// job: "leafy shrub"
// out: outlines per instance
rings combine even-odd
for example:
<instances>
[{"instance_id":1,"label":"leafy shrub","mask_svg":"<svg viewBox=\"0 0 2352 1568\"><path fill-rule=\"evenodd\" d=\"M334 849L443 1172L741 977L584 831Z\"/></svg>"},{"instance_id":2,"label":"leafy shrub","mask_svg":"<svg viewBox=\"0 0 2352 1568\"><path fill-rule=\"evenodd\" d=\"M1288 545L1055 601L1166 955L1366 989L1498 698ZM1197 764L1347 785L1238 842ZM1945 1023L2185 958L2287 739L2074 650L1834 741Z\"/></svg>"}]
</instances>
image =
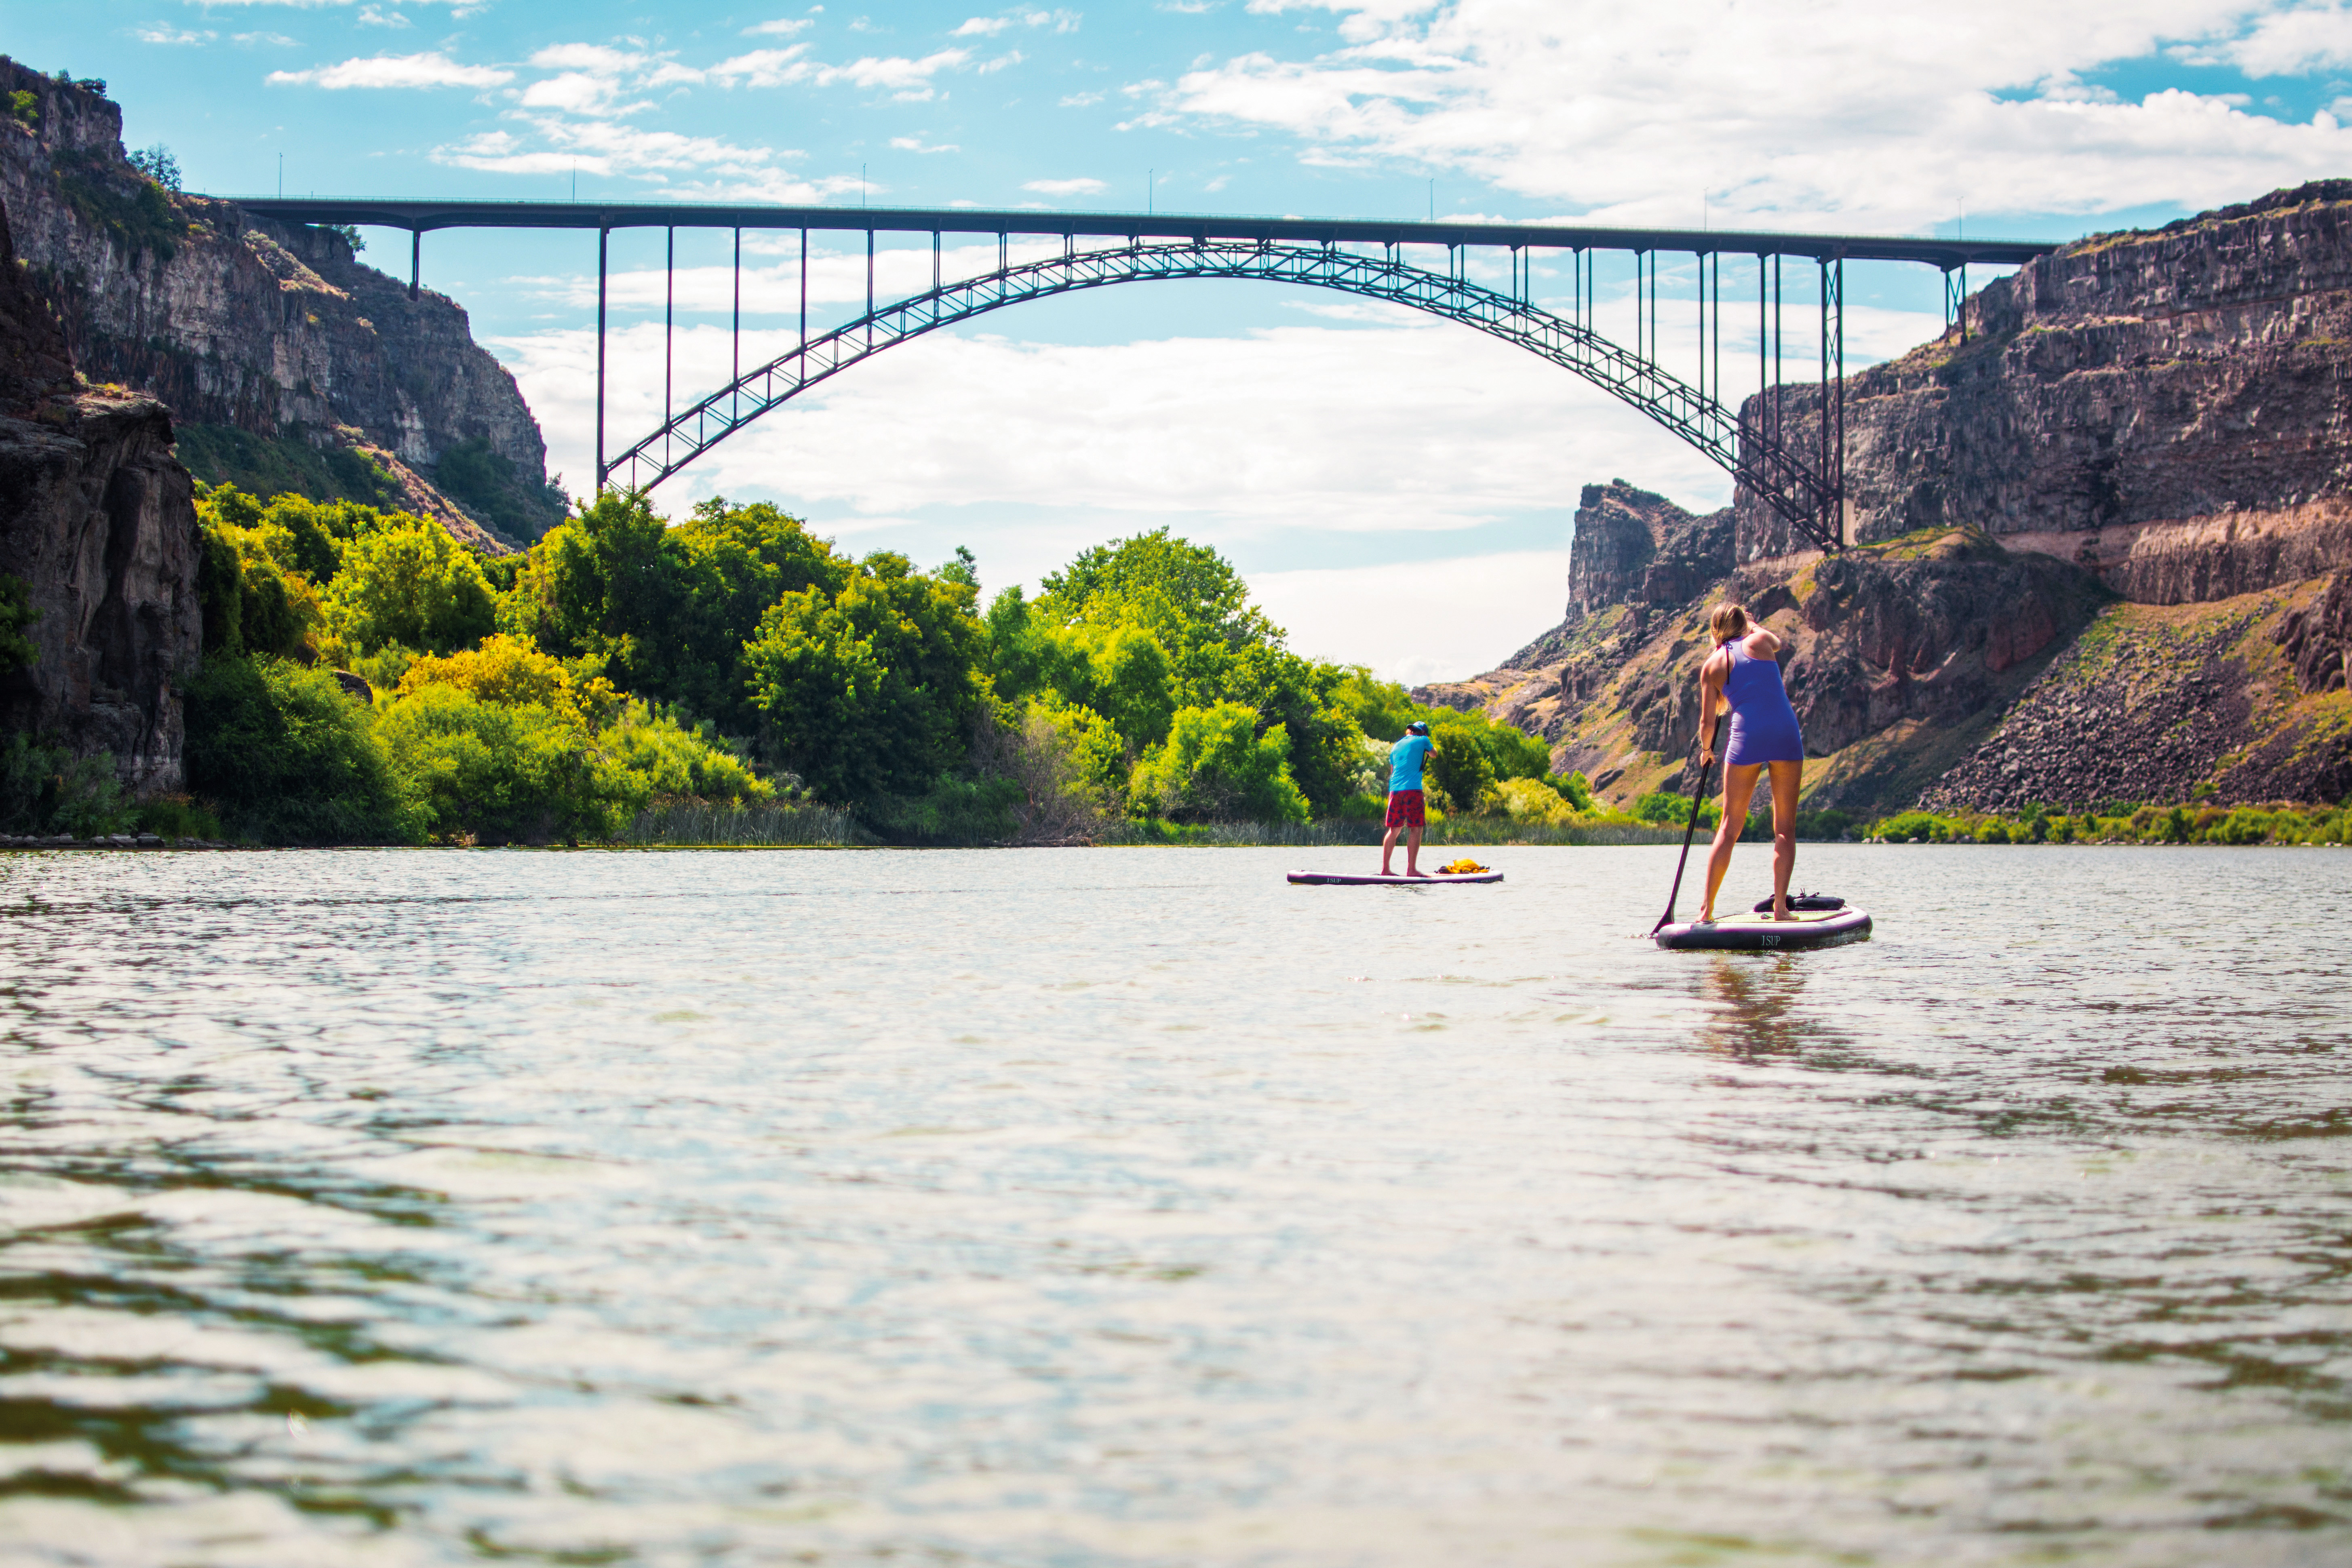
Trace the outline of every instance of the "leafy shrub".
<instances>
[{"instance_id":1,"label":"leafy shrub","mask_svg":"<svg viewBox=\"0 0 2352 1568\"><path fill-rule=\"evenodd\" d=\"M37 657L37 647L25 633L38 618L41 612L30 603L28 585L21 578L0 573L0 677L32 665Z\"/></svg>"},{"instance_id":2,"label":"leafy shrub","mask_svg":"<svg viewBox=\"0 0 2352 1568\"><path fill-rule=\"evenodd\" d=\"M1692 802L1690 797L1672 792L1658 791L1645 794L1635 802L1632 815L1639 821L1659 823L1680 827L1691 821ZM1721 812L1720 804L1711 798L1701 802L1698 808L1698 826L1711 829L1719 822Z\"/></svg>"},{"instance_id":3,"label":"leafy shrub","mask_svg":"<svg viewBox=\"0 0 2352 1568\"><path fill-rule=\"evenodd\" d=\"M1918 842L1947 844L1953 840L1952 826L1941 817L1922 811L1909 811L1880 821L1873 826L1872 837L1892 843L1912 843Z\"/></svg>"},{"instance_id":4,"label":"leafy shrub","mask_svg":"<svg viewBox=\"0 0 2352 1568\"><path fill-rule=\"evenodd\" d=\"M64 745L41 742L18 731L0 741L0 833L48 835L64 834L83 837L122 831L132 820L132 811L125 800L110 753L77 757Z\"/></svg>"},{"instance_id":5,"label":"leafy shrub","mask_svg":"<svg viewBox=\"0 0 2352 1568\"><path fill-rule=\"evenodd\" d=\"M1583 772L1576 771L1565 775L1545 774L1543 782L1579 813L1590 813L1593 808L1593 798L1590 783Z\"/></svg>"},{"instance_id":6,"label":"leafy shrub","mask_svg":"<svg viewBox=\"0 0 2352 1568\"><path fill-rule=\"evenodd\" d=\"M331 673L277 658L210 656L187 689L185 759L190 792L215 804L224 826L235 836L275 843L402 843L421 841L424 821L395 780L365 708L351 700Z\"/></svg>"},{"instance_id":7,"label":"leafy shrub","mask_svg":"<svg viewBox=\"0 0 2352 1568\"><path fill-rule=\"evenodd\" d=\"M1238 819L1268 822L1301 822L1308 817L1308 804L1290 773L1288 736L1283 725L1271 726L1262 737L1255 734L1256 710L1239 702L1222 702L1207 707L1183 707L1172 718L1168 742L1148 752L1137 765L1129 784L1131 812L1193 822Z\"/></svg>"},{"instance_id":8,"label":"leafy shrub","mask_svg":"<svg viewBox=\"0 0 2352 1568\"><path fill-rule=\"evenodd\" d=\"M681 796L705 801L752 802L772 799L775 793L773 786L754 774L748 764L716 736L709 723L689 730L673 714L641 701L630 701L596 740L616 765L640 782L642 789L651 797Z\"/></svg>"},{"instance_id":9,"label":"leafy shrub","mask_svg":"<svg viewBox=\"0 0 2352 1568\"><path fill-rule=\"evenodd\" d=\"M1576 814L1568 800L1547 783L1532 779L1510 779L1496 786L1497 796L1504 810L1515 820L1537 822L1553 826L1562 826L1572 820Z\"/></svg>"},{"instance_id":10,"label":"leafy shrub","mask_svg":"<svg viewBox=\"0 0 2352 1568\"><path fill-rule=\"evenodd\" d=\"M584 730L599 729L618 712L625 699L601 673L593 673L593 659L565 663L540 651L527 638L499 635L486 638L479 647L444 656L424 656L410 659L399 678L394 696L404 696L428 685L452 686L488 701L510 705L536 704L559 713Z\"/></svg>"},{"instance_id":11,"label":"leafy shrub","mask_svg":"<svg viewBox=\"0 0 2352 1568\"><path fill-rule=\"evenodd\" d=\"M2225 820L2208 833L2209 840L2228 845L2240 846L2260 843L2270 836L2273 825L2271 813L2242 807L2231 812Z\"/></svg>"},{"instance_id":12,"label":"leafy shrub","mask_svg":"<svg viewBox=\"0 0 2352 1568\"><path fill-rule=\"evenodd\" d=\"M384 709L376 726L394 771L423 807L431 830L446 838L470 837L483 843L542 843L607 837L647 802L653 791L617 763L596 752L591 733L573 718L539 703L501 703L450 684L425 683L406 690Z\"/></svg>"},{"instance_id":13,"label":"leafy shrub","mask_svg":"<svg viewBox=\"0 0 2352 1568\"><path fill-rule=\"evenodd\" d=\"M152 833L168 839L194 838L217 841L224 834L216 815L184 794L157 796L141 804L136 813L136 825L140 831Z\"/></svg>"}]
</instances>

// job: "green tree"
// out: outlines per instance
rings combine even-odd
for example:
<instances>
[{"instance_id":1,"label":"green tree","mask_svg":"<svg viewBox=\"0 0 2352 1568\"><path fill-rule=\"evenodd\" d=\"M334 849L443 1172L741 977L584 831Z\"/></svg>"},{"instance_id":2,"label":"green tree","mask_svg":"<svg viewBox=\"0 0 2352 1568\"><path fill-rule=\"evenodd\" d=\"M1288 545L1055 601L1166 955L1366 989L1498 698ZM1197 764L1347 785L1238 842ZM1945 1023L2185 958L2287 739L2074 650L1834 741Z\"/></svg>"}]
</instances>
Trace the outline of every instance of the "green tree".
<instances>
[{"instance_id":1,"label":"green tree","mask_svg":"<svg viewBox=\"0 0 2352 1568\"><path fill-rule=\"evenodd\" d=\"M1171 658L1180 701L1195 704L1213 702L1223 695L1229 663L1244 647L1279 647L1284 633L1249 602L1246 584L1234 567L1211 547L1193 544L1162 529L1084 552L1066 567L1043 580L1035 611L1052 626L1135 625L1153 634Z\"/></svg>"},{"instance_id":2,"label":"green tree","mask_svg":"<svg viewBox=\"0 0 2352 1568\"><path fill-rule=\"evenodd\" d=\"M278 659L210 656L187 688L185 763L190 791L215 804L230 833L275 843L369 843L420 841L423 821L393 776L365 707L348 698L331 674Z\"/></svg>"},{"instance_id":3,"label":"green tree","mask_svg":"<svg viewBox=\"0 0 2352 1568\"><path fill-rule=\"evenodd\" d=\"M743 649L750 701L765 717L775 752L825 798L841 802L921 793L964 758L985 686L978 664L983 639L971 586L916 573L904 556L879 552L862 561L836 593L817 585L785 594L761 616L756 636Z\"/></svg>"},{"instance_id":4,"label":"green tree","mask_svg":"<svg viewBox=\"0 0 2352 1568\"><path fill-rule=\"evenodd\" d=\"M1442 711L1432 726L1433 748L1426 762L1429 774L1461 812L1479 810L1495 790L1497 775L1477 729L1449 711Z\"/></svg>"},{"instance_id":5,"label":"green tree","mask_svg":"<svg viewBox=\"0 0 2352 1568\"><path fill-rule=\"evenodd\" d=\"M349 650L367 652L393 644L443 654L476 643L493 629L496 605L477 561L446 530L432 522L415 521L355 537L344 550L342 566L324 596L327 623L334 637Z\"/></svg>"},{"instance_id":6,"label":"green tree","mask_svg":"<svg viewBox=\"0 0 2352 1568\"><path fill-rule=\"evenodd\" d=\"M604 658L614 680L628 689L712 718L738 731L755 728L759 715L749 700L744 650L768 608L787 594L818 589L829 599L847 580L853 568L796 520L765 503L737 507L717 498L698 504L688 522L670 528L641 494L607 491L582 513L552 530L530 551L500 612L501 626L562 657L591 655Z\"/></svg>"},{"instance_id":7,"label":"green tree","mask_svg":"<svg viewBox=\"0 0 2352 1568\"><path fill-rule=\"evenodd\" d=\"M1168 742L1148 753L1134 770L1129 787L1131 805L1181 821L1249 820L1265 822L1304 822L1309 806L1290 774L1288 735L1279 724L1257 735L1255 710L1242 703L1223 702L1205 707L1186 707L1174 715Z\"/></svg>"}]
</instances>

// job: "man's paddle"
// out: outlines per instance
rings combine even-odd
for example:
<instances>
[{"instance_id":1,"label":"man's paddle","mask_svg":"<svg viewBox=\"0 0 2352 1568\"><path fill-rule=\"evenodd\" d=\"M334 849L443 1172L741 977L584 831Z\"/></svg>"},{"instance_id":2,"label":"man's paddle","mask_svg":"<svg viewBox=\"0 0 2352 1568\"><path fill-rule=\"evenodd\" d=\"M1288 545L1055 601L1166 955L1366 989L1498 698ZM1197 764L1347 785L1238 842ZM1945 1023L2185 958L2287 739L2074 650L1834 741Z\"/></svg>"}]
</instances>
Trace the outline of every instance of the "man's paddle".
<instances>
[{"instance_id":1,"label":"man's paddle","mask_svg":"<svg viewBox=\"0 0 2352 1568\"><path fill-rule=\"evenodd\" d=\"M1650 934L1654 935L1673 921L1680 886L1701 805L1706 795L1711 763L1705 763L1702 767L1677 864L1677 868L1665 911ZM1699 742L1695 739L1694 752L1700 751Z\"/></svg>"}]
</instances>

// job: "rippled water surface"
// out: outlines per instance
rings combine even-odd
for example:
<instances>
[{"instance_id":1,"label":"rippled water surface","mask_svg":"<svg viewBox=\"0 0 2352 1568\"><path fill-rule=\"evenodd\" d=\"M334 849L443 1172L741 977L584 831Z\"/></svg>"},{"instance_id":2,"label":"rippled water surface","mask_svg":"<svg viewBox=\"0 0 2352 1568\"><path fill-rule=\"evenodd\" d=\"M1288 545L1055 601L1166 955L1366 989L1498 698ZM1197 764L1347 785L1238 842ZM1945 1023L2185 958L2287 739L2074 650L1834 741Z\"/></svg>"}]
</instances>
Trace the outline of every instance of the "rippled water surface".
<instances>
[{"instance_id":1,"label":"rippled water surface","mask_svg":"<svg viewBox=\"0 0 2352 1568\"><path fill-rule=\"evenodd\" d=\"M2350 856L2310 850L1807 847L1801 874L1877 911L1874 942L1806 956L1665 954L1647 946L1672 849L1498 849L1499 888L1289 889L1299 850L728 854L392 853L0 856L0 1551L14 1560L104 1563L850 1563L1123 1564L2323 1563L2352 1560L2352 1063L2347 1063Z\"/></svg>"}]
</instances>

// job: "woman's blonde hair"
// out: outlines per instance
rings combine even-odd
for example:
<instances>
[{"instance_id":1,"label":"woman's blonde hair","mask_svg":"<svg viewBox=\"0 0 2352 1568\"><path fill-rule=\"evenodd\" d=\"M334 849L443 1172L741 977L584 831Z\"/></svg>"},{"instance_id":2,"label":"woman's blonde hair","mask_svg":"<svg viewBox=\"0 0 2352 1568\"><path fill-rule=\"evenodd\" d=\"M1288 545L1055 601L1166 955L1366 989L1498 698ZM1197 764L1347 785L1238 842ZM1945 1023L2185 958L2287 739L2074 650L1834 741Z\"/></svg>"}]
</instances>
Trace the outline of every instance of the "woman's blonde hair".
<instances>
[{"instance_id":1,"label":"woman's blonde hair","mask_svg":"<svg viewBox=\"0 0 2352 1568\"><path fill-rule=\"evenodd\" d=\"M1710 629L1717 645L1744 637L1749 630L1748 616L1742 606L1735 603L1725 603L1715 606L1709 616Z\"/></svg>"}]
</instances>

